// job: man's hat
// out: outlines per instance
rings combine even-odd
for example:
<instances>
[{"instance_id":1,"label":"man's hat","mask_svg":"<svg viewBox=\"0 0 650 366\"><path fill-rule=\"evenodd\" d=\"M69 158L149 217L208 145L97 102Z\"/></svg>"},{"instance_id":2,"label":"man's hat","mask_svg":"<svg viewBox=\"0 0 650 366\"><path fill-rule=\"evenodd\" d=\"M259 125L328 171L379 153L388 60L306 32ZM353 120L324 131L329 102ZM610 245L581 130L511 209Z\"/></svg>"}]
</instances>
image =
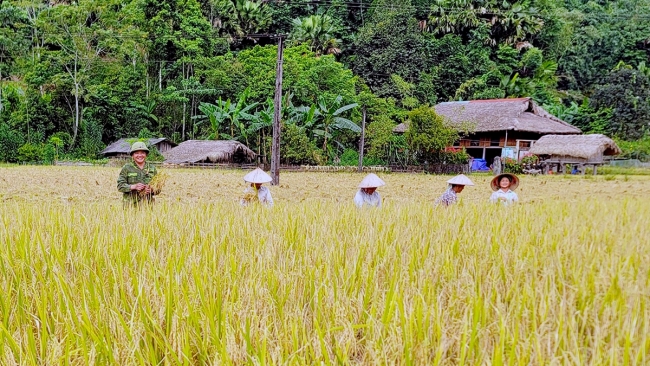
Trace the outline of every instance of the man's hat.
<instances>
[{"instance_id":1,"label":"man's hat","mask_svg":"<svg viewBox=\"0 0 650 366\"><path fill-rule=\"evenodd\" d=\"M134 152L139 151L146 151L148 154L149 150L144 142L138 141L139 142L135 142L131 147L130 154L132 155Z\"/></svg>"}]
</instances>

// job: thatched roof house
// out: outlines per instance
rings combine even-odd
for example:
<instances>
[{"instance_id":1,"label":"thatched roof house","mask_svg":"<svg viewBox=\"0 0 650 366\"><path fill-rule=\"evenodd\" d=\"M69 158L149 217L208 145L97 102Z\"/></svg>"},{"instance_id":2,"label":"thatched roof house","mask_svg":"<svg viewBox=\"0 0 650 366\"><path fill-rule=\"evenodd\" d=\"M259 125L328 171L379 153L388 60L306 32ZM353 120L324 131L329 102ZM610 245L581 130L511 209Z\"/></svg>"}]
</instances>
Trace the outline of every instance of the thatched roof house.
<instances>
[{"instance_id":1,"label":"thatched roof house","mask_svg":"<svg viewBox=\"0 0 650 366\"><path fill-rule=\"evenodd\" d=\"M138 138L123 138L114 142L108 146L100 153L106 157L117 158L126 157L130 156L130 149L133 142L138 141ZM154 146L159 152L163 153L173 148L178 145L165 138L151 138L146 141L147 146Z\"/></svg>"},{"instance_id":2,"label":"thatched roof house","mask_svg":"<svg viewBox=\"0 0 650 366\"><path fill-rule=\"evenodd\" d=\"M546 135L539 139L529 151L531 154L542 155L550 155L552 160L574 161L587 162L602 162L604 156L620 155L621 150L613 140L604 135L598 134L592 134L590 135Z\"/></svg>"},{"instance_id":3,"label":"thatched roof house","mask_svg":"<svg viewBox=\"0 0 650 366\"><path fill-rule=\"evenodd\" d=\"M466 125L473 127L474 132L511 131L520 131L541 134L581 134L580 129L565 122L547 112L539 106L530 98L515 98L513 99L501 99L446 102L440 103L434 106L436 113L447 118L451 125L459 127ZM405 132L408 126L404 124L400 124L393 129L394 132L401 133Z\"/></svg>"},{"instance_id":4,"label":"thatched roof house","mask_svg":"<svg viewBox=\"0 0 650 366\"><path fill-rule=\"evenodd\" d=\"M165 163L179 164L186 163L236 163L238 164L255 162L256 154L246 146L238 141L230 140L189 140L183 142L173 149L164 153Z\"/></svg>"},{"instance_id":5,"label":"thatched roof house","mask_svg":"<svg viewBox=\"0 0 650 366\"><path fill-rule=\"evenodd\" d=\"M547 134L564 135L571 135L580 134L581 130L567 123L552 115L539 106L530 98L481 100L448 102L440 103L435 106L435 112L446 118L449 123L461 130L469 129L474 132L469 136L461 137L456 146L465 148L468 153L476 158L482 158L491 162L495 156L505 156L518 158L527 152L534 141ZM392 130L396 133L404 133L409 127L405 124L400 124Z\"/></svg>"},{"instance_id":6,"label":"thatched roof house","mask_svg":"<svg viewBox=\"0 0 650 366\"><path fill-rule=\"evenodd\" d=\"M402 123L394 127L392 131L395 133L399 133L402 134L406 132L408 128L408 124L406 123Z\"/></svg>"}]
</instances>

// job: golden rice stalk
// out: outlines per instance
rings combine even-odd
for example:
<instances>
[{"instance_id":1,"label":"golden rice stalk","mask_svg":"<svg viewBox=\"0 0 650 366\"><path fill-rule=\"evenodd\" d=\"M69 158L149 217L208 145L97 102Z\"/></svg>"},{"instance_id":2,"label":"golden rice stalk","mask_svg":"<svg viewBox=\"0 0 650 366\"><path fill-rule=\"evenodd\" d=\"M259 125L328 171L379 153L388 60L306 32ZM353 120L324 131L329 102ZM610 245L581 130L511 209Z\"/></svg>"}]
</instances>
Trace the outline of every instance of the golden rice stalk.
<instances>
[{"instance_id":1,"label":"golden rice stalk","mask_svg":"<svg viewBox=\"0 0 650 366\"><path fill-rule=\"evenodd\" d=\"M158 194L162 189L163 188L165 183L169 176L166 172L162 171L163 172L158 172L151 180L149 183L151 190L154 194ZM146 195L143 190L142 192L141 190L140 195Z\"/></svg>"},{"instance_id":2,"label":"golden rice stalk","mask_svg":"<svg viewBox=\"0 0 650 366\"><path fill-rule=\"evenodd\" d=\"M243 204L248 204L253 203L259 201L258 194L258 190L253 188L254 189L249 189L244 192L244 196L242 197L241 202Z\"/></svg>"}]
</instances>

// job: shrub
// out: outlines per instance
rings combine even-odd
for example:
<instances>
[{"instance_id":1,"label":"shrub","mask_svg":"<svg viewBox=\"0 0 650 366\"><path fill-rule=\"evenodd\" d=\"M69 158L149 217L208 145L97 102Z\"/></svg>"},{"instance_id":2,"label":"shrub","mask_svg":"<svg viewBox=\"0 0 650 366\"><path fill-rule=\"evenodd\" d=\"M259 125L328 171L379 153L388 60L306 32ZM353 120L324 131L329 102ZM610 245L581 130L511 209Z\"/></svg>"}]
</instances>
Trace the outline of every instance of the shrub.
<instances>
[{"instance_id":1,"label":"shrub","mask_svg":"<svg viewBox=\"0 0 650 366\"><path fill-rule=\"evenodd\" d=\"M440 156L441 156L440 161L441 163L452 164L466 164L469 162L470 156L464 149L457 151L446 151L441 153Z\"/></svg>"},{"instance_id":2,"label":"shrub","mask_svg":"<svg viewBox=\"0 0 650 366\"><path fill-rule=\"evenodd\" d=\"M55 157L55 149L53 145L49 144L40 144L26 143L18 149L18 161L26 163L43 162L52 162Z\"/></svg>"},{"instance_id":3,"label":"shrub","mask_svg":"<svg viewBox=\"0 0 650 366\"><path fill-rule=\"evenodd\" d=\"M18 149L18 161L23 162L35 162L40 160L40 150L37 145L30 143L26 143Z\"/></svg>"},{"instance_id":4,"label":"shrub","mask_svg":"<svg viewBox=\"0 0 650 366\"><path fill-rule=\"evenodd\" d=\"M525 156L521 159L520 164L521 166L532 165L530 166L537 165L539 162L539 158L537 155L533 155L531 154Z\"/></svg>"},{"instance_id":5,"label":"shrub","mask_svg":"<svg viewBox=\"0 0 650 366\"><path fill-rule=\"evenodd\" d=\"M352 149L345 149L345 150L341 156L340 161L338 165L345 166L354 166L358 165L359 157L359 156L358 152Z\"/></svg>"},{"instance_id":6,"label":"shrub","mask_svg":"<svg viewBox=\"0 0 650 366\"><path fill-rule=\"evenodd\" d=\"M322 162L321 150L317 148L314 142L307 136L303 130L294 124L285 124L282 129L281 142L280 147L282 159L284 163L293 164L304 164L317 165Z\"/></svg>"},{"instance_id":7,"label":"shrub","mask_svg":"<svg viewBox=\"0 0 650 366\"><path fill-rule=\"evenodd\" d=\"M409 113L409 127L405 134L406 141L411 151L417 154L419 160L423 162L427 161L431 163L435 163L442 162L446 156L444 149L452 144L458 137L458 131L447 124L442 116L438 115L433 108L427 106L416 109Z\"/></svg>"},{"instance_id":8,"label":"shrub","mask_svg":"<svg viewBox=\"0 0 650 366\"><path fill-rule=\"evenodd\" d=\"M503 161L503 172L506 173L521 174L523 171L522 164L515 159L509 158L504 158Z\"/></svg>"},{"instance_id":9,"label":"shrub","mask_svg":"<svg viewBox=\"0 0 650 366\"><path fill-rule=\"evenodd\" d=\"M650 135L647 135L635 141L630 141L618 140L616 141L618 145L622 151L621 157L629 159L637 159L641 161L650 161Z\"/></svg>"}]
</instances>

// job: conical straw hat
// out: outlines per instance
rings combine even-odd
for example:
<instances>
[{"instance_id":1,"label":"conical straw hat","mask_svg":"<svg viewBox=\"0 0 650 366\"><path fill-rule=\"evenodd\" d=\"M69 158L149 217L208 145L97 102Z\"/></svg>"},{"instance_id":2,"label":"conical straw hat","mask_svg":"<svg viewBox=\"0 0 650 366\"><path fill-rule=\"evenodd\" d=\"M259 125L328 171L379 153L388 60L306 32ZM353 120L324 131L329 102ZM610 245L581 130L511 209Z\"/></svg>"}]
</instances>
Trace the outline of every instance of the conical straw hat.
<instances>
[{"instance_id":1,"label":"conical straw hat","mask_svg":"<svg viewBox=\"0 0 650 366\"><path fill-rule=\"evenodd\" d=\"M374 173L370 173L362 180L358 187L361 188L374 188L382 186L386 185L384 184L386 183L375 174Z\"/></svg>"},{"instance_id":2,"label":"conical straw hat","mask_svg":"<svg viewBox=\"0 0 650 366\"><path fill-rule=\"evenodd\" d=\"M463 174L460 174L456 176L447 181L447 183L451 184L467 186L474 186L474 184L468 177Z\"/></svg>"},{"instance_id":3,"label":"conical straw hat","mask_svg":"<svg viewBox=\"0 0 650 366\"><path fill-rule=\"evenodd\" d=\"M518 186L519 184L519 179L516 175L509 173L505 173L497 176L492 179L491 183L491 187L493 191L495 191L499 190L499 184L500 180L504 177L508 177L509 178L511 183L509 189L514 191Z\"/></svg>"},{"instance_id":4,"label":"conical straw hat","mask_svg":"<svg viewBox=\"0 0 650 366\"><path fill-rule=\"evenodd\" d=\"M267 183L272 181L272 178L260 168L256 168L256 169L250 172L244 176L244 181L251 183Z\"/></svg>"}]
</instances>

